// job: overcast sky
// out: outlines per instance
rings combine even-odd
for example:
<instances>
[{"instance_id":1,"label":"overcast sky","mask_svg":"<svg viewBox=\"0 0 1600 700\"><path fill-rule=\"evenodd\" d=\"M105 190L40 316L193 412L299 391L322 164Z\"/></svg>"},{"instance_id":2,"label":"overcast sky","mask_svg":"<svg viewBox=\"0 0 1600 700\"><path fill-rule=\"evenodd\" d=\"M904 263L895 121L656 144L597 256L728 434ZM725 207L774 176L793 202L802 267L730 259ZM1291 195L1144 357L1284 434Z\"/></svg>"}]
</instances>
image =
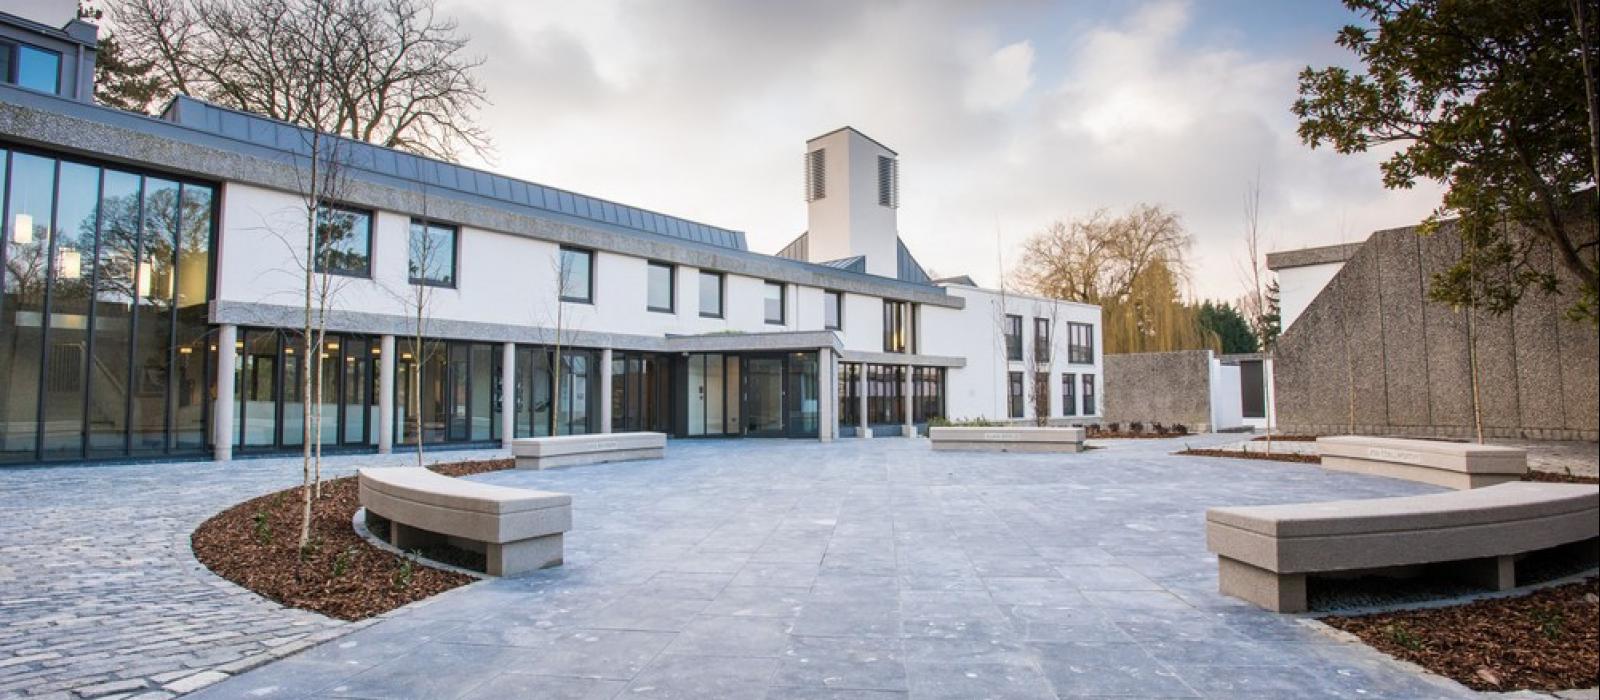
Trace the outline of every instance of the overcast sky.
<instances>
[{"instance_id":1,"label":"overcast sky","mask_svg":"<svg viewBox=\"0 0 1600 700\"><path fill-rule=\"evenodd\" d=\"M1193 237L1194 295L1232 299L1240 293L1244 194L1259 172L1265 237L1269 251L1360 240L1374 229L1415 223L1439 203L1437 187L1390 193L1379 182L1378 155L1342 156L1300 145L1290 110L1301 68L1351 61L1331 40L1350 16L1337 1L1181 0L1022 3L826 0L803 2L588 0L570 3L438 0L472 38L471 51L487 59L480 74L492 103L481 116L494 141L491 170L747 232L752 250L773 252L806 228L800 162L805 139L850 124L901 155L900 233L923 264L942 275L967 274L992 285L1027 236L1052 222L1148 202L1178 210ZM58 24L71 12L72 2L21 0L21 12Z\"/></svg>"}]
</instances>

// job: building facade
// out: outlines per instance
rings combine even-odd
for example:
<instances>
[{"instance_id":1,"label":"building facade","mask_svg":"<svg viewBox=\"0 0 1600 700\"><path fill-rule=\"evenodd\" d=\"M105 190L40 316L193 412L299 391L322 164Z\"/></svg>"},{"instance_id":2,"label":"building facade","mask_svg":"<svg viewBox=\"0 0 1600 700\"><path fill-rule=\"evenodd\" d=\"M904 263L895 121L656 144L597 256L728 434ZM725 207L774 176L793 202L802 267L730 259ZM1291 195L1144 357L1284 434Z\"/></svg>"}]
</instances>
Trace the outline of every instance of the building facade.
<instances>
[{"instance_id":1,"label":"building facade","mask_svg":"<svg viewBox=\"0 0 1600 700\"><path fill-rule=\"evenodd\" d=\"M340 141L330 157L304 129L181 97L158 119L99 107L82 90L48 90L14 81L0 86L0 185L4 194L0 321L0 464L215 456L293 451L305 440L303 382L320 374L318 439L326 450L387 451L409 444L502 445L517 437L652 429L680 437L732 436L814 438L913 434L932 419L1032 417L1032 394L1015 403L1016 377L1044 373L1056 389L1046 413L1062 419L1092 418L1099 413L1099 308L1002 294L964 283L931 281L897 234L899 160L893 152L849 127L810 140L804 155L809 229L776 256L748 251L743 233L370 145ZM340 185L316 211L318 253L307 256L305 171L314 160L338 166ZM325 338L308 353L304 337L306 268L312 268Z\"/></svg>"}]
</instances>

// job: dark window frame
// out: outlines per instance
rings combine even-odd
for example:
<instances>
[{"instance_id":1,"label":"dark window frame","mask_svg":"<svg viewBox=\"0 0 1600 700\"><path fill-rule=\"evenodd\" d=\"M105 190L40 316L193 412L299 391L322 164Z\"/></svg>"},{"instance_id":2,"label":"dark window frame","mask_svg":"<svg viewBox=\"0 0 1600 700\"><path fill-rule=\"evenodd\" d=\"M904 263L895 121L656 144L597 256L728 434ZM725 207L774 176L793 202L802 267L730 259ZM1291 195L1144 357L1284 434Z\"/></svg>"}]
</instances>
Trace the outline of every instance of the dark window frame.
<instances>
[{"instance_id":1,"label":"dark window frame","mask_svg":"<svg viewBox=\"0 0 1600 700\"><path fill-rule=\"evenodd\" d=\"M1024 373L1020 371L1010 371L1008 375L1008 418L1019 419L1025 417L1025 401L1024 396L1025 386Z\"/></svg>"},{"instance_id":2,"label":"dark window frame","mask_svg":"<svg viewBox=\"0 0 1600 700\"><path fill-rule=\"evenodd\" d=\"M1062 394L1063 416L1072 417L1078 415L1077 385L1078 375L1074 373L1063 373L1062 378Z\"/></svg>"},{"instance_id":3,"label":"dark window frame","mask_svg":"<svg viewBox=\"0 0 1600 700\"><path fill-rule=\"evenodd\" d=\"M1094 325L1088 323L1068 322L1068 364L1090 365L1094 364Z\"/></svg>"},{"instance_id":4,"label":"dark window frame","mask_svg":"<svg viewBox=\"0 0 1600 700\"><path fill-rule=\"evenodd\" d=\"M646 288L646 309L651 312L674 314L676 305L676 284L677 268L674 264L661 261L652 260L647 262ZM658 268L666 270L668 285L668 307L656 307L650 303L651 287L650 270Z\"/></svg>"},{"instance_id":5,"label":"dark window frame","mask_svg":"<svg viewBox=\"0 0 1600 700\"><path fill-rule=\"evenodd\" d=\"M1095 382L1095 374L1081 374L1083 390L1082 394L1083 408L1083 415L1090 416L1097 414L1097 408L1096 404L1097 398Z\"/></svg>"},{"instance_id":6,"label":"dark window frame","mask_svg":"<svg viewBox=\"0 0 1600 700\"><path fill-rule=\"evenodd\" d=\"M594 250L590 249L564 245L559 248L558 257L558 297L560 302L594 305L594 298L597 256ZM586 289L583 297L568 296L565 292L564 278L567 274L566 267L567 254L583 255L587 261Z\"/></svg>"},{"instance_id":7,"label":"dark window frame","mask_svg":"<svg viewBox=\"0 0 1600 700\"><path fill-rule=\"evenodd\" d=\"M699 285L697 289L697 310L701 318L724 319L726 315L726 276L723 272L701 269L698 273L697 278ZM708 314L704 307L704 284L708 278L715 278L717 282L717 312Z\"/></svg>"},{"instance_id":8,"label":"dark window frame","mask_svg":"<svg viewBox=\"0 0 1600 700\"><path fill-rule=\"evenodd\" d=\"M883 299L883 351L887 353L902 354L915 354L917 350L916 341L916 307L912 302L887 299Z\"/></svg>"},{"instance_id":9,"label":"dark window frame","mask_svg":"<svg viewBox=\"0 0 1600 700\"><path fill-rule=\"evenodd\" d=\"M375 211L358 207L336 203L326 203L319 206L317 247L319 251L314 267L314 272L361 279L372 279L374 274L374 245L373 240ZM324 269L324 261L326 254L320 234L321 210L335 210L366 217L366 248L365 253L366 267L364 272L335 268Z\"/></svg>"},{"instance_id":10,"label":"dark window frame","mask_svg":"<svg viewBox=\"0 0 1600 700\"><path fill-rule=\"evenodd\" d=\"M1051 322L1049 318L1034 317L1034 362L1039 363L1048 363L1051 359Z\"/></svg>"},{"instance_id":11,"label":"dark window frame","mask_svg":"<svg viewBox=\"0 0 1600 700\"><path fill-rule=\"evenodd\" d=\"M1019 362L1023 360L1022 351L1022 335L1023 331L1022 316L1015 314L1006 314L1004 332L1006 360Z\"/></svg>"},{"instance_id":12,"label":"dark window frame","mask_svg":"<svg viewBox=\"0 0 1600 700\"><path fill-rule=\"evenodd\" d=\"M787 284L764 279L762 300L763 308L763 317L766 324L771 325L787 325ZM766 304L768 300L766 293L775 287L778 291L778 316L776 320L767 314Z\"/></svg>"},{"instance_id":13,"label":"dark window frame","mask_svg":"<svg viewBox=\"0 0 1600 700\"><path fill-rule=\"evenodd\" d=\"M842 331L844 320L844 292L833 290L824 290L824 329ZM827 312L830 307L834 310L835 322L830 325L827 320Z\"/></svg>"},{"instance_id":14,"label":"dark window frame","mask_svg":"<svg viewBox=\"0 0 1600 700\"><path fill-rule=\"evenodd\" d=\"M0 80L10 85L36 92L46 92L37 88L22 85L19 81L20 76L22 52L25 48L45 54L53 55L56 60L56 69L54 73L54 85L48 94L61 95L61 72L66 58L61 52L22 41L9 38L0 38L0 49L8 53L9 64L5 75L0 76Z\"/></svg>"},{"instance_id":15,"label":"dark window frame","mask_svg":"<svg viewBox=\"0 0 1600 700\"><path fill-rule=\"evenodd\" d=\"M415 217L411 217L408 229L408 284L418 285L449 289L456 289L459 285L459 259L461 232L460 226L440 221ZM424 230L435 228L450 230L451 236L450 281L442 281L424 277L418 277L412 274L412 262L409 256L416 250L411 241L417 225L423 226Z\"/></svg>"}]
</instances>

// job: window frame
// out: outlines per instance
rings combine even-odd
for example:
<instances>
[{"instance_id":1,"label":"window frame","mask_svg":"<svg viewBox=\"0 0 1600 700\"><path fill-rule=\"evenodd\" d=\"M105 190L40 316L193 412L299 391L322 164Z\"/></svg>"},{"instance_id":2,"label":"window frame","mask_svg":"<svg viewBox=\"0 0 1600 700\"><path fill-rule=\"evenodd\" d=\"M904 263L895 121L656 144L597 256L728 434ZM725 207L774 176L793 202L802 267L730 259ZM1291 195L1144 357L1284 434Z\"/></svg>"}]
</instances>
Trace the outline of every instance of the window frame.
<instances>
[{"instance_id":1,"label":"window frame","mask_svg":"<svg viewBox=\"0 0 1600 700\"><path fill-rule=\"evenodd\" d=\"M459 254L461 245L461 228L457 225L436 220L412 217L408 229L408 284L418 285L449 289L456 289L459 285ZM446 282L425 277L417 277L412 274L411 254L415 251L411 241L417 225L422 225L424 231L430 228L440 228L451 232L450 280Z\"/></svg>"},{"instance_id":2,"label":"window frame","mask_svg":"<svg viewBox=\"0 0 1600 700\"><path fill-rule=\"evenodd\" d=\"M1024 373L1020 371L1009 371L1008 376L1007 388L1008 396L1008 418L1015 419L1025 418L1025 382Z\"/></svg>"},{"instance_id":3,"label":"window frame","mask_svg":"<svg viewBox=\"0 0 1600 700\"><path fill-rule=\"evenodd\" d=\"M1074 373L1062 373L1062 404L1064 417L1073 417L1078 415L1078 394L1077 389L1078 375Z\"/></svg>"},{"instance_id":4,"label":"window frame","mask_svg":"<svg viewBox=\"0 0 1600 700\"><path fill-rule=\"evenodd\" d=\"M646 310L652 312L674 314L676 306L676 282L677 266L672 263L650 259L647 263L646 288ZM663 308L651 304L651 290L652 281L650 276L653 269L665 269L667 276L667 286L668 306Z\"/></svg>"},{"instance_id":5,"label":"window frame","mask_svg":"<svg viewBox=\"0 0 1600 700\"><path fill-rule=\"evenodd\" d=\"M30 50L55 57L56 63L56 69L54 73L54 85L47 93L57 95L61 95L61 74L65 59L61 52L14 39L6 38L1 43L10 45L4 49L9 55L9 65L5 75L0 77L6 84L36 92L47 92L41 89L21 84L19 80L21 73L21 59L24 49Z\"/></svg>"},{"instance_id":6,"label":"window frame","mask_svg":"<svg viewBox=\"0 0 1600 700\"><path fill-rule=\"evenodd\" d=\"M1047 363L1051 361L1052 350L1051 345L1052 340L1051 319L1042 317L1034 317L1034 362L1039 363Z\"/></svg>"},{"instance_id":7,"label":"window frame","mask_svg":"<svg viewBox=\"0 0 1600 700\"><path fill-rule=\"evenodd\" d=\"M1091 373L1081 374L1082 388L1081 400L1083 401L1083 415L1088 416L1092 416L1098 413L1096 404L1097 400L1095 375Z\"/></svg>"},{"instance_id":8,"label":"window frame","mask_svg":"<svg viewBox=\"0 0 1600 700\"><path fill-rule=\"evenodd\" d=\"M766 324L771 325L787 325L787 284L764 279L762 300L763 306L763 317ZM778 316L776 320L767 314L766 304L770 300L766 294L774 288L778 289Z\"/></svg>"},{"instance_id":9,"label":"window frame","mask_svg":"<svg viewBox=\"0 0 1600 700\"><path fill-rule=\"evenodd\" d=\"M338 203L326 203L319 206L317 248L322 249L323 243L320 234L320 224L321 210L335 210L366 217L366 244L365 248L366 268L364 272L359 272L335 268L325 269L323 262L327 251L323 249L314 262L314 271L319 274L327 274L362 279L374 279L374 236L376 213L375 211Z\"/></svg>"},{"instance_id":10,"label":"window frame","mask_svg":"<svg viewBox=\"0 0 1600 700\"><path fill-rule=\"evenodd\" d=\"M597 257L594 250L590 249L564 245L559 247L558 257L558 297L560 302L594 305L595 278ZM564 278L566 274L566 261L568 254L582 254L587 260L586 288L584 297L576 297L565 295L565 289Z\"/></svg>"},{"instance_id":11,"label":"window frame","mask_svg":"<svg viewBox=\"0 0 1600 700\"><path fill-rule=\"evenodd\" d=\"M1094 325L1089 323L1072 322L1068 321L1068 356L1067 360L1069 364L1086 365L1094 364L1095 345L1094 332ZM1082 332L1084 343L1078 343L1080 330Z\"/></svg>"},{"instance_id":12,"label":"window frame","mask_svg":"<svg viewBox=\"0 0 1600 700\"><path fill-rule=\"evenodd\" d=\"M824 290L824 329L829 330L842 331L844 319L844 292L833 290ZM834 312L834 323L829 324L827 317L830 305Z\"/></svg>"},{"instance_id":13,"label":"window frame","mask_svg":"<svg viewBox=\"0 0 1600 700\"><path fill-rule=\"evenodd\" d=\"M700 269L697 276L698 281L697 294L697 310L700 318L721 319L726 319L726 274L719 271ZM715 278L717 282L717 312L708 314L704 307L704 295L705 283L708 278Z\"/></svg>"},{"instance_id":14,"label":"window frame","mask_svg":"<svg viewBox=\"0 0 1600 700\"><path fill-rule=\"evenodd\" d=\"M1018 314L1005 314L1005 330L1004 334L1006 361L1019 362L1023 360L1022 345L1023 325L1022 321L1023 317Z\"/></svg>"}]
</instances>

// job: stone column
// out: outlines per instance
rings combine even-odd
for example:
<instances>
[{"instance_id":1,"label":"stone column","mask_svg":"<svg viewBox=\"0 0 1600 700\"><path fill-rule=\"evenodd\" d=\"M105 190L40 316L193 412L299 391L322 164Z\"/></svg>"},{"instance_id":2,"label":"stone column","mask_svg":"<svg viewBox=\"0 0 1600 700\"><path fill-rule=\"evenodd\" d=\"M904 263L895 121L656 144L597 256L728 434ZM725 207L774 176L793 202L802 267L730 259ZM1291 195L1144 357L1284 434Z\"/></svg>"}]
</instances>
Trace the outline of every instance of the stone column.
<instances>
[{"instance_id":1,"label":"stone column","mask_svg":"<svg viewBox=\"0 0 1600 700\"><path fill-rule=\"evenodd\" d=\"M237 361L237 326L225 323L218 328L217 353L216 396L213 407L212 417L213 423L214 457L216 461L231 461L236 402L235 395L235 368Z\"/></svg>"},{"instance_id":2,"label":"stone column","mask_svg":"<svg viewBox=\"0 0 1600 700\"><path fill-rule=\"evenodd\" d=\"M515 415L515 354L516 345L512 342L505 342L502 349L501 371L500 422L501 444L504 449L511 449L514 437Z\"/></svg>"},{"instance_id":3,"label":"stone column","mask_svg":"<svg viewBox=\"0 0 1600 700\"><path fill-rule=\"evenodd\" d=\"M600 433L612 433L613 407L612 401L613 383L612 365L613 361L613 349L608 347L601 350L600 363L600 395L599 399L600 407Z\"/></svg>"},{"instance_id":4,"label":"stone column","mask_svg":"<svg viewBox=\"0 0 1600 700\"><path fill-rule=\"evenodd\" d=\"M858 429L857 436L861 438L871 438L872 436L868 423L867 409L868 405L868 393L867 368L866 363L860 363L858 369L857 390L858 412Z\"/></svg>"},{"instance_id":5,"label":"stone column","mask_svg":"<svg viewBox=\"0 0 1600 700\"><path fill-rule=\"evenodd\" d=\"M828 443L833 440L837 421L834 415L836 400L833 393L837 385L834 372L834 359L832 349L823 349L818 351L818 384L817 391L818 401L819 441Z\"/></svg>"},{"instance_id":6,"label":"stone column","mask_svg":"<svg viewBox=\"0 0 1600 700\"><path fill-rule=\"evenodd\" d=\"M393 452L394 439L395 411L394 401L397 394L395 383L395 370L397 356L395 336L386 334L380 337L379 397L378 436L378 450L380 454L388 454Z\"/></svg>"},{"instance_id":7,"label":"stone column","mask_svg":"<svg viewBox=\"0 0 1600 700\"><path fill-rule=\"evenodd\" d=\"M912 366L906 364L903 368L904 373L902 385L903 420L904 418L903 436L909 438L916 437L914 418L913 379Z\"/></svg>"}]
</instances>

